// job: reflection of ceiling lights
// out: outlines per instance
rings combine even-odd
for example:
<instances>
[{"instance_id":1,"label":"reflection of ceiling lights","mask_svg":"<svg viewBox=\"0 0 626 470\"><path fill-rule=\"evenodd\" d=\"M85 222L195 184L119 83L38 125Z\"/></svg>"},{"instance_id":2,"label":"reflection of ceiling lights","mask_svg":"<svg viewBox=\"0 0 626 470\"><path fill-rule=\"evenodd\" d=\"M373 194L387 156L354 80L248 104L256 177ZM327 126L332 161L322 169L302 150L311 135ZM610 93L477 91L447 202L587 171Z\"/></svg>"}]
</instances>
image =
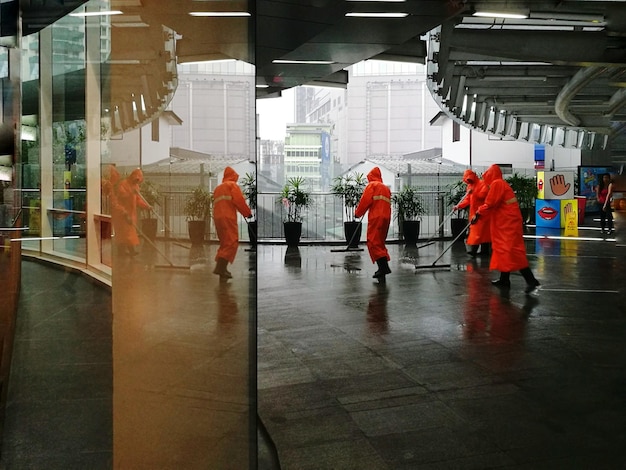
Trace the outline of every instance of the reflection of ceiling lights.
<instances>
[{"instance_id":1,"label":"reflection of ceiling lights","mask_svg":"<svg viewBox=\"0 0 626 470\"><path fill-rule=\"evenodd\" d=\"M407 1L405 0L347 0L345 1L352 2L368 2L387 3L402 3Z\"/></svg>"},{"instance_id":2,"label":"reflection of ceiling lights","mask_svg":"<svg viewBox=\"0 0 626 470\"><path fill-rule=\"evenodd\" d=\"M528 18L528 14L519 12L520 13L504 12L477 11L479 12L473 12L473 16L480 17L498 18L509 19L523 19Z\"/></svg>"},{"instance_id":3,"label":"reflection of ceiling lights","mask_svg":"<svg viewBox=\"0 0 626 470\"><path fill-rule=\"evenodd\" d=\"M118 10L112 10L108 11L102 11L92 12L93 11L86 12L82 12L72 13L68 16L77 17L81 17L102 16L106 16L119 15L123 14L123 12Z\"/></svg>"},{"instance_id":4,"label":"reflection of ceiling lights","mask_svg":"<svg viewBox=\"0 0 626 470\"><path fill-rule=\"evenodd\" d=\"M407 13L403 13L397 12L399 13L389 12L374 12L362 13L352 12L350 13L346 13L345 16L348 17L374 18L403 18L409 15Z\"/></svg>"},{"instance_id":5,"label":"reflection of ceiling lights","mask_svg":"<svg viewBox=\"0 0 626 470\"><path fill-rule=\"evenodd\" d=\"M247 12L234 12L220 11L208 12L193 11L188 13L190 16L201 17L247 17L252 16Z\"/></svg>"}]
</instances>

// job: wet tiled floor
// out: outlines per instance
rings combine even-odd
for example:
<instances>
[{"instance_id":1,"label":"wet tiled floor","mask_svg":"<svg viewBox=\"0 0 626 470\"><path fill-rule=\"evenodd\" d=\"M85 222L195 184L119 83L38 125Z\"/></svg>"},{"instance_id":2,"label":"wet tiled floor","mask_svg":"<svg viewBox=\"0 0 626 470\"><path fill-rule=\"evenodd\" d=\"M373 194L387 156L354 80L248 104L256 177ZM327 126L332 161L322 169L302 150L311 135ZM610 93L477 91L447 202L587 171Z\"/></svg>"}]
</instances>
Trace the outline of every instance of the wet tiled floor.
<instances>
[{"instance_id":1,"label":"wet tiled floor","mask_svg":"<svg viewBox=\"0 0 626 470\"><path fill-rule=\"evenodd\" d=\"M488 258L469 258L462 243L453 245L433 267L434 261L450 244L442 241L417 250L390 244L392 273L382 285L371 278L375 269L366 252L342 252L326 246L302 246L295 250L280 246L260 246L258 253L258 412L274 441L284 469L343 469L626 468L626 307L624 302L625 248L602 240L597 230L580 230L579 235L590 239L526 238L531 267L543 286L530 296L524 293L525 284L519 273L511 275L511 291L501 291L489 284L498 274L488 271Z\"/></svg>"},{"instance_id":2,"label":"wet tiled floor","mask_svg":"<svg viewBox=\"0 0 626 470\"><path fill-rule=\"evenodd\" d=\"M500 291L489 283L497 275L488 271L488 257L469 258L463 245L440 241L418 250L390 244L392 273L382 285L370 277L375 270L365 250L347 252L336 246L305 246L288 250L285 246L260 244L256 256L241 246L228 286L220 286L209 270L138 269L150 285L183 284L206 293L200 325L212 326L210 348L232 344L233 325L241 329L237 358L245 350L247 312L256 313L258 413L276 447L283 469L464 469L505 468L528 469L626 468L626 307L624 300L626 246L602 239L598 230L580 230L578 234L591 240L548 238L530 231L527 246L531 266L543 286L527 296L521 276L513 273L511 291ZM0 468L112 468L114 463L113 380L111 300L106 291L64 271L26 262ZM144 342L185 328L187 338L205 338L189 325L198 319L193 307L182 309L169 297L142 319ZM241 452L233 459L226 450L217 457L208 457L203 446L197 446L199 458L184 468L245 468ZM223 384L189 375L193 389L224 395ZM259 469L273 469L271 446L259 441ZM174 451L160 445L153 448L163 464ZM159 388L141 379L136 391L150 393ZM206 341L194 346L185 339L184 348L207 351ZM168 303L180 314L161 319ZM161 387L166 398L179 389ZM256 259L257 295L253 297ZM136 305L128 311L138 320ZM434 267L432 262L450 246Z\"/></svg>"}]
</instances>

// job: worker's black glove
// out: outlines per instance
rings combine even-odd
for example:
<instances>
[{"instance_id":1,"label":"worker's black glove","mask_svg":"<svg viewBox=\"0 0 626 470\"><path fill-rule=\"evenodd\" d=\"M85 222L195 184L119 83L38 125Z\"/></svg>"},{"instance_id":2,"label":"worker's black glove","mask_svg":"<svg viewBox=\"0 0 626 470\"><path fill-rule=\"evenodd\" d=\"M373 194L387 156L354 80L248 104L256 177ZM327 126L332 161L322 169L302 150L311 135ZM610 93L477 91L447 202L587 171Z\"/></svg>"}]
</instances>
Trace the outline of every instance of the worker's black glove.
<instances>
[{"instance_id":1,"label":"worker's black glove","mask_svg":"<svg viewBox=\"0 0 626 470\"><path fill-rule=\"evenodd\" d=\"M472 219L471 218L470 224L473 225L477 222L480 216L477 212Z\"/></svg>"}]
</instances>

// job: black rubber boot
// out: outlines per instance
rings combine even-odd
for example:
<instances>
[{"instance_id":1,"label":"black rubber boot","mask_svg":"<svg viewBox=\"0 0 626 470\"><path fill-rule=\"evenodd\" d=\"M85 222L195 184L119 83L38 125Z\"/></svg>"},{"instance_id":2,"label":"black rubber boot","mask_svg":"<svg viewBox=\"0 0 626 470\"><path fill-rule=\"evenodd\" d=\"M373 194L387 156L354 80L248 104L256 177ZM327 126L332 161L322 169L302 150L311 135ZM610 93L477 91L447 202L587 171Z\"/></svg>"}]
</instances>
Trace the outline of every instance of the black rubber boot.
<instances>
[{"instance_id":1,"label":"black rubber boot","mask_svg":"<svg viewBox=\"0 0 626 470\"><path fill-rule=\"evenodd\" d=\"M232 278L232 275L227 269L228 260L222 258L218 258L216 262L216 266L213 272L213 273L218 275L222 278Z\"/></svg>"},{"instance_id":2,"label":"black rubber boot","mask_svg":"<svg viewBox=\"0 0 626 470\"><path fill-rule=\"evenodd\" d=\"M534 276L532 272L529 267L521 269L520 272L525 280L527 284L525 291L525 293L530 293L536 289L540 284L538 280Z\"/></svg>"},{"instance_id":3,"label":"black rubber boot","mask_svg":"<svg viewBox=\"0 0 626 470\"><path fill-rule=\"evenodd\" d=\"M468 252L467 251L468 255L469 255L474 258L477 254L478 253L479 245L470 245L470 248Z\"/></svg>"},{"instance_id":4,"label":"black rubber boot","mask_svg":"<svg viewBox=\"0 0 626 470\"><path fill-rule=\"evenodd\" d=\"M510 273L508 272L501 272L500 277L498 280L492 281L492 285L497 286L495 287L503 288L507 289L510 288Z\"/></svg>"},{"instance_id":5,"label":"black rubber boot","mask_svg":"<svg viewBox=\"0 0 626 470\"><path fill-rule=\"evenodd\" d=\"M480 255L482 256L486 256L490 255L491 248L491 244L489 243L482 243L480 246Z\"/></svg>"},{"instance_id":6,"label":"black rubber boot","mask_svg":"<svg viewBox=\"0 0 626 470\"><path fill-rule=\"evenodd\" d=\"M382 257L378 259L377 258L376 262L378 266L378 270L374 273L373 278L383 278L384 280L385 275L391 273L391 271L388 264L388 260L384 257Z\"/></svg>"}]
</instances>

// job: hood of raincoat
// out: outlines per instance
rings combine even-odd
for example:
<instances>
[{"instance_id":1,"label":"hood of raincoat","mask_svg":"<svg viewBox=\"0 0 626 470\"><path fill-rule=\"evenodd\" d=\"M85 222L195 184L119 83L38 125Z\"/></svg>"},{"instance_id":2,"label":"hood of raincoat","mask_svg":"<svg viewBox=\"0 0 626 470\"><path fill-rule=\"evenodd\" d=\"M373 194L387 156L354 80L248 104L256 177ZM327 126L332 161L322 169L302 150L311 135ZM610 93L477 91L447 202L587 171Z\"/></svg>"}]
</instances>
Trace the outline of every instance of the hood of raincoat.
<instances>
[{"instance_id":1,"label":"hood of raincoat","mask_svg":"<svg viewBox=\"0 0 626 470\"><path fill-rule=\"evenodd\" d=\"M380 170L379 167L375 167L367 174L367 178L369 182L376 181L382 182L382 175Z\"/></svg>"},{"instance_id":2,"label":"hood of raincoat","mask_svg":"<svg viewBox=\"0 0 626 470\"><path fill-rule=\"evenodd\" d=\"M470 169L466 169L464 173L463 178L463 182L467 184L474 184L478 182L478 177L474 171Z\"/></svg>"},{"instance_id":3,"label":"hood of raincoat","mask_svg":"<svg viewBox=\"0 0 626 470\"><path fill-rule=\"evenodd\" d=\"M130 175L129 178L132 183L137 184L141 184L143 181L143 173L141 169L137 168L138 169L133 170Z\"/></svg>"},{"instance_id":4,"label":"hood of raincoat","mask_svg":"<svg viewBox=\"0 0 626 470\"><path fill-rule=\"evenodd\" d=\"M500 168L497 164L493 164L487 169L483 175L483 179L488 185L492 183L494 181L500 179L502 179L502 172Z\"/></svg>"},{"instance_id":5,"label":"hood of raincoat","mask_svg":"<svg viewBox=\"0 0 626 470\"><path fill-rule=\"evenodd\" d=\"M238 181L239 177L238 173L231 167L227 166L224 171L223 179L222 182L231 181L236 183Z\"/></svg>"}]
</instances>

